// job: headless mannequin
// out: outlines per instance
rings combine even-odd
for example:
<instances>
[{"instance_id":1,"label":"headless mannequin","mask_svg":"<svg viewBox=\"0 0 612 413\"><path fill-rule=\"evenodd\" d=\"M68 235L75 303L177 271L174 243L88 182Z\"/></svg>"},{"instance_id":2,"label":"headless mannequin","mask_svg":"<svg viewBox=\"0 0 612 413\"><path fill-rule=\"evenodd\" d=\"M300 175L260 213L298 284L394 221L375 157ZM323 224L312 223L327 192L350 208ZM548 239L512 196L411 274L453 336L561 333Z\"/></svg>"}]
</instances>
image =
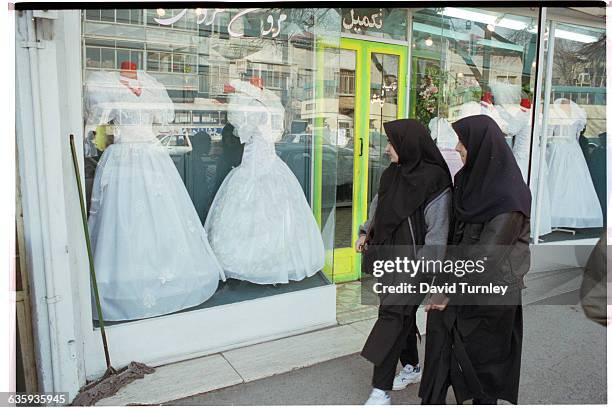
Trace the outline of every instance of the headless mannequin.
<instances>
[{"instance_id":1,"label":"headless mannequin","mask_svg":"<svg viewBox=\"0 0 612 413\"><path fill-rule=\"evenodd\" d=\"M571 109L569 100L565 99L561 102L560 108L568 117L569 118L571 114ZM576 234L576 231L572 229L566 228L553 227L552 230L554 232L561 232L568 233L574 235Z\"/></svg>"}]
</instances>

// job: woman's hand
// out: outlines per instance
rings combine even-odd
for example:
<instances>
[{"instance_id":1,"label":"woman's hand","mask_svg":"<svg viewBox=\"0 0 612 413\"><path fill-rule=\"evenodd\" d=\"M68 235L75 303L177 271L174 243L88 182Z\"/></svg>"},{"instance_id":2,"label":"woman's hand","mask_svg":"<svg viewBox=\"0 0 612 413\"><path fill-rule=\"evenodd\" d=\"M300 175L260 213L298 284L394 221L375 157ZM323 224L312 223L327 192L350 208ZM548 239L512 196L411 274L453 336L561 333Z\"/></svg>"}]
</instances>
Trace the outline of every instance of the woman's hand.
<instances>
[{"instance_id":1,"label":"woman's hand","mask_svg":"<svg viewBox=\"0 0 612 413\"><path fill-rule=\"evenodd\" d=\"M426 302L425 309L426 313L431 310L444 311L450 299L445 295L440 293L430 294Z\"/></svg>"},{"instance_id":2,"label":"woman's hand","mask_svg":"<svg viewBox=\"0 0 612 413\"><path fill-rule=\"evenodd\" d=\"M365 234L361 234L355 244L355 250L359 253L361 253L363 250L365 243L366 239L366 235Z\"/></svg>"}]
</instances>

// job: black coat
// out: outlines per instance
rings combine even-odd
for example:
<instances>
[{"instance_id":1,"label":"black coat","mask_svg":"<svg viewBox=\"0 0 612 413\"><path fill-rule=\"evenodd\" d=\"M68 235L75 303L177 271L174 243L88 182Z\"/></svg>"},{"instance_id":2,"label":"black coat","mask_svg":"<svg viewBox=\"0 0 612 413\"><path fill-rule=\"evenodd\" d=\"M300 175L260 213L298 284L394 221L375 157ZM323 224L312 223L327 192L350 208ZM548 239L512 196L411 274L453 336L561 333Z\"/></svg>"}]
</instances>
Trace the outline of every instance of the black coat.
<instances>
[{"instance_id":1,"label":"black coat","mask_svg":"<svg viewBox=\"0 0 612 413\"><path fill-rule=\"evenodd\" d=\"M416 325L416 311L423 296L413 297L402 296L397 294L391 295L381 295L378 318L367 339L361 354L365 358L376 365L380 365L396 344L404 328L419 334ZM424 245L425 237L425 228L424 205L417 209L413 215L402 221L388 242L388 247L378 259L391 259L395 256L407 255L411 259L415 258L411 247ZM383 279L383 285L395 285L396 281ZM362 280L362 288L369 288L368 280ZM395 278L395 274L386 274L385 277Z\"/></svg>"},{"instance_id":2,"label":"black coat","mask_svg":"<svg viewBox=\"0 0 612 413\"><path fill-rule=\"evenodd\" d=\"M519 212L501 213L484 224L454 222L450 243L490 254L496 265L486 275L509 286L508 294L515 304L511 305L453 305L453 296L444 312L432 310L428 314L424 371L419 393L423 404L445 404L448 386L452 385L458 404L470 399L502 399L517 404L520 374L522 339L522 308L520 304L523 277L529 268L530 253L529 248L529 219ZM496 245L509 246L500 250L492 247Z\"/></svg>"}]
</instances>

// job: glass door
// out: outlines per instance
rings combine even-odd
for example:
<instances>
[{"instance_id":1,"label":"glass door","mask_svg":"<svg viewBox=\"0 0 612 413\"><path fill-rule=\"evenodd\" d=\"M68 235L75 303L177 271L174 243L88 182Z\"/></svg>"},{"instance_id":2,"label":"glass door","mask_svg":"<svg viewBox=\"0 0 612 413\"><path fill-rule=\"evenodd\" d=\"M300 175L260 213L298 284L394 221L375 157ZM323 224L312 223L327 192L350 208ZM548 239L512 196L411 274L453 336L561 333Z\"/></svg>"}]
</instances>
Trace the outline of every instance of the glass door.
<instances>
[{"instance_id":1,"label":"glass door","mask_svg":"<svg viewBox=\"0 0 612 413\"><path fill-rule=\"evenodd\" d=\"M338 108L337 145L338 166L336 190L334 244L332 279L335 283L360 279L360 255L354 251L354 244L359 235L359 226L367 220L369 204L377 192L381 172L390 163L384 151L387 141L382 123L403 117L405 112L406 68L407 47L352 39L341 38Z\"/></svg>"}]
</instances>

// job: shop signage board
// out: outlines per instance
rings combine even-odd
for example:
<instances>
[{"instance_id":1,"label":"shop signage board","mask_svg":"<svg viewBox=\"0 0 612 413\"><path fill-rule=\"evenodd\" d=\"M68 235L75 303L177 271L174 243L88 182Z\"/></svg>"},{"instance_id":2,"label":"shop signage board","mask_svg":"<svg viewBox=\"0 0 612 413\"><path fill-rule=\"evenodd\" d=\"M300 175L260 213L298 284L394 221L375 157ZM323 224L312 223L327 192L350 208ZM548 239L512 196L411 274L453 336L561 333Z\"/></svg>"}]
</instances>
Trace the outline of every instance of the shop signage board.
<instances>
[{"instance_id":1,"label":"shop signage board","mask_svg":"<svg viewBox=\"0 0 612 413\"><path fill-rule=\"evenodd\" d=\"M252 14L254 14L260 17L260 33L261 37L270 37L274 38L278 37L281 31L283 22L287 20L287 15L283 13L277 15L272 13L262 14L260 8L249 8L240 11L232 17L227 27L229 35L233 37L241 37L245 36L245 32L237 27L236 22ZM211 26L218 21L217 16L221 13L229 10L223 8L207 9L198 8L191 11L197 15L197 25ZM189 9L184 9L174 16L166 18L163 18L166 10L158 8L157 13L160 17L153 19L162 26L169 26L183 19L189 11Z\"/></svg>"}]
</instances>

